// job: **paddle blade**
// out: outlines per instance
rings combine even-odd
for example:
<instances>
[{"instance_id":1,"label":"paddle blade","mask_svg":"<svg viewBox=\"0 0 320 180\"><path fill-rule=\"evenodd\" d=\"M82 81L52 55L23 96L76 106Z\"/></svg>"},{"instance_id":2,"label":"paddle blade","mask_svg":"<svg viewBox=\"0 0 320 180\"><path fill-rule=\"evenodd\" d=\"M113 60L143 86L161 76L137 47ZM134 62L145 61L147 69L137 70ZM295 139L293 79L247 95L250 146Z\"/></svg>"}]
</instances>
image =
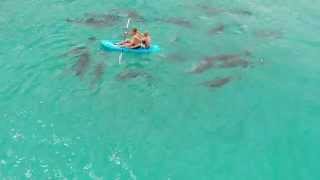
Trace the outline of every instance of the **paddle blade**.
<instances>
[{"instance_id":1,"label":"paddle blade","mask_svg":"<svg viewBox=\"0 0 320 180\"><path fill-rule=\"evenodd\" d=\"M120 53L118 63L121 64L122 60L123 52L121 52L121 55Z\"/></svg>"}]
</instances>

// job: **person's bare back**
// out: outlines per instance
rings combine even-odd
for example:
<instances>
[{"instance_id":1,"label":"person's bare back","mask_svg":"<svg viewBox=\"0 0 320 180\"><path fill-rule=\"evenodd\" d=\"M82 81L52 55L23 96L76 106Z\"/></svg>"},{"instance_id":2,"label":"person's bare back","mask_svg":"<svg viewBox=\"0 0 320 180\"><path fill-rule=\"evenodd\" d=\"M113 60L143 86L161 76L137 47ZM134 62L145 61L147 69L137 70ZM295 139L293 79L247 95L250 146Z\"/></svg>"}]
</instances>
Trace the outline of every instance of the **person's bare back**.
<instances>
[{"instance_id":1,"label":"person's bare back","mask_svg":"<svg viewBox=\"0 0 320 180\"><path fill-rule=\"evenodd\" d=\"M144 35L142 42L142 43L145 49L146 48L150 48L151 44L151 37L148 32L145 32Z\"/></svg>"}]
</instances>

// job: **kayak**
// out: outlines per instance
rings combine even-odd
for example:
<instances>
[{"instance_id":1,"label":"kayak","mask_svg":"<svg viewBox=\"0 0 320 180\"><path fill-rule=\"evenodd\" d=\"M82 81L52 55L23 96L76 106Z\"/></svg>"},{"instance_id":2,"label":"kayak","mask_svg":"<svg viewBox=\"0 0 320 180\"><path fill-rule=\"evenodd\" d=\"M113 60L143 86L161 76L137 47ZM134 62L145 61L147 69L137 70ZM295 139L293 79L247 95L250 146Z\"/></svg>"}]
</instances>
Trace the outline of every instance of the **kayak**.
<instances>
[{"instance_id":1,"label":"kayak","mask_svg":"<svg viewBox=\"0 0 320 180\"><path fill-rule=\"evenodd\" d=\"M151 45L151 47L149 48L141 48L133 49L129 48L121 47L118 45L114 44L114 42L112 41L106 40L102 40L101 43L102 47L106 50L111 51L119 51L124 52L141 53L151 53L160 51L160 47L157 45Z\"/></svg>"}]
</instances>

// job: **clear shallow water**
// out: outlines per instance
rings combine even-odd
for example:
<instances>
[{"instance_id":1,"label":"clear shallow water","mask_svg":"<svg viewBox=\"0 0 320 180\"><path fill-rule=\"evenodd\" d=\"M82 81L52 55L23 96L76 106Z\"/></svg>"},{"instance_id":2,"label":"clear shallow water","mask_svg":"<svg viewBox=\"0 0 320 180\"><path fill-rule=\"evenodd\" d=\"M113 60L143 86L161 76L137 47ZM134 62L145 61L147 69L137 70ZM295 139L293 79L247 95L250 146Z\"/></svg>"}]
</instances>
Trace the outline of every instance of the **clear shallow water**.
<instances>
[{"instance_id":1,"label":"clear shallow water","mask_svg":"<svg viewBox=\"0 0 320 180\"><path fill-rule=\"evenodd\" d=\"M204 1L94 1L23 1L11 0L0 3L0 102L0 179L217 179L319 179L320 174L317 170L319 146L317 142L320 134L318 130L319 104L319 77L318 48L320 44L317 31L319 27L319 3L307 0L293 3L289 1L275 2L253 1L249 2L233 1L208 2ZM128 12L140 9L140 15L144 18L144 22L136 20L131 25L151 32L155 42L163 48L162 53L143 56L125 54L122 65L118 64L118 53L106 53L99 48L99 39L118 39L126 22ZM188 73L208 56L216 56L224 54L242 54L238 57L251 63L248 67L212 67L201 73ZM102 14L118 15L104 26L97 27L85 19L101 19ZM217 85L217 79L230 78L225 84ZM213 79L213 88L202 83ZM67 18L83 21L75 23L66 22ZM207 34L211 31L218 31L223 24L222 32ZM250 56L244 57L244 51L251 52Z\"/></svg>"}]
</instances>

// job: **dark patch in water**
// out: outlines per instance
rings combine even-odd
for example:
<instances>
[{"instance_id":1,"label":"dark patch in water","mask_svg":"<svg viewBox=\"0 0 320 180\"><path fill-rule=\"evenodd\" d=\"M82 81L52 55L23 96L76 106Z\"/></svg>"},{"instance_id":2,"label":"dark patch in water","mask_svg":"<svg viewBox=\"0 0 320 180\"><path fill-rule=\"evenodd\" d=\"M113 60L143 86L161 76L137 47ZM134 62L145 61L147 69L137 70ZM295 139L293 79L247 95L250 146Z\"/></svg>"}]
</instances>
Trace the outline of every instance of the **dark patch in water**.
<instances>
[{"instance_id":1,"label":"dark patch in water","mask_svg":"<svg viewBox=\"0 0 320 180\"><path fill-rule=\"evenodd\" d=\"M187 60L186 56L178 52L173 52L175 53L171 53L165 56L164 59L169 60L171 62L183 62Z\"/></svg>"},{"instance_id":2,"label":"dark patch in water","mask_svg":"<svg viewBox=\"0 0 320 180\"><path fill-rule=\"evenodd\" d=\"M255 32L255 36L259 38L267 38L278 39L282 37L282 33L278 31L266 30L258 30Z\"/></svg>"},{"instance_id":3,"label":"dark patch in water","mask_svg":"<svg viewBox=\"0 0 320 180\"><path fill-rule=\"evenodd\" d=\"M199 8L208 16L215 16L219 15L223 13L229 13L237 15L246 16L251 16L254 14L251 11L242 9L234 9L228 10L216 7L211 7L207 5L203 5L201 4L197 6L199 7L197 8Z\"/></svg>"},{"instance_id":4,"label":"dark patch in water","mask_svg":"<svg viewBox=\"0 0 320 180\"><path fill-rule=\"evenodd\" d=\"M147 20L144 17L135 10L131 10L119 9L114 9L110 11L114 14L116 14L123 18L130 18L135 22L144 22Z\"/></svg>"},{"instance_id":5,"label":"dark patch in water","mask_svg":"<svg viewBox=\"0 0 320 180\"><path fill-rule=\"evenodd\" d=\"M78 55L80 54L88 51L87 47L83 46L78 46L80 47L76 47L71 49L67 52L62 55L63 56L71 56Z\"/></svg>"},{"instance_id":6,"label":"dark patch in water","mask_svg":"<svg viewBox=\"0 0 320 180\"><path fill-rule=\"evenodd\" d=\"M214 63L213 65L213 59L205 58L204 60L200 61L200 63L191 70L191 74L192 73L198 74L203 72L213 67Z\"/></svg>"},{"instance_id":7,"label":"dark patch in water","mask_svg":"<svg viewBox=\"0 0 320 180\"><path fill-rule=\"evenodd\" d=\"M129 11L127 12L128 16L128 17L135 18L141 18L140 14L137 13L139 12L133 11Z\"/></svg>"},{"instance_id":8,"label":"dark patch in water","mask_svg":"<svg viewBox=\"0 0 320 180\"><path fill-rule=\"evenodd\" d=\"M117 75L116 79L120 81L124 81L137 78L140 77L148 78L152 77L148 74L147 73L135 70L125 70L123 71Z\"/></svg>"},{"instance_id":9,"label":"dark patch in water","mask_svg":"<svg viewBox=\"0 0 320 180\"><path fill-rule=\"evenodd\" d=\"M96 41L98 39L94 36L92 36L87 39L92 42L92 41Z\"/></svg>"},{"instance_id":10,"label":"dark patch in water","mask_svg":"<svg viewBox=\"0 0 320 180\"><path fill-rule=\"evenodd\" d=\"M182 18L178 18L174 17L175 18L163 19L158 19L159 21L167 23L176 25L182 27L188 28L192 28L193 26L191 22L191 21L186 20Z\"/></svg>"},{"instance_id":11,"label":"dark patch in water","mask_svg":"<svg viewBox=\"0 0 320 180\"><path fill-rule=\"evenodd\" d=\"M252 12L248 10L238 9L233 9L229 11L229 13L237 15L246 16L251 16L254 14Z\"/></svg>"},{"instance_id":12,"label":"dark patch in water","mask_svg":"<svg viewBox=\"0 0 320 180\"><path fill-rule=\"evenodd\" d=\"M76 62L73 67L74 72L75 70L75 75L81 78L82 79L84 75L87 71L90 65L90 60L91 62L90 56L88 52L85 52L83 53L78 56L78 60Z\"/></svg>"},{"instance_id":13,"label":"dark patch in water","mask_svg":"<svg viewBox=\"0 0 320 180\"><path fill-rule=\"evenodd\" d=\"M101 80L106 68L106 64L103 62L98 63L96 66L95 66L93 74L94 72L94 77L91 84L95 84Z\"/></svg>"},{"instance_id":14,"label":"dark patch in water","mask_svg":"<svg viewBox=\"0 0 320 180\"><path fill-rule=\"evenodd\" d=\"M206 15L211 16L215 16L220 14L226 11L220 8L210 7L206 5L198 5L198 6Z\"/></svg>"},{"instance_id":15,"label":"dark patch in water","mask_svg":"<svg viewBox=\"0 0 320 180\"><path fill-rule=\"evenodd\" d=\"M203 85L210 88L218 88L222 87L228 83L231 82L232 78L233 77L225 77L221 78L214 78L216 79L206 81L201 84Z\"/></svg>"},{"instance_id":16,"label":"dark patch in water","mask_svg":"<svg viewBox=\"0 0 320 180\"><path fill-rule=\"evenodd\" d=\"M145 18L136 11L128 11L127 14L128 17L132 18L132 20L134 20L136 22L145 22L146 21Z\"/></svg>"},{"instance_id":17,"label":"dark patch in water","mask_svg":"<svg viewBox=\"0 0 320 180\"><path fill-rule=\"evenodd\" d=\"M224 54L216 56L209 57L212 59L215 59L221 61L225 61L233 59L238 59L242 57L247 57L251 56L251 52L246 50L247 51L241 52L243 53L233 54Z\"/></svg>"},{"instance_id":18,"label":"dark patch in water","mask_svg":"<svg viewBox=\"0 0 320 180\"><path fill-rule=\"evenodd\" d=\"M217 26L211 29L210 29L208 33L211 35L213 35L224 32L225 26L222 24L221 24Z\"/></svg>"},{"instance_id":19,"label":"dark patch in water","mask_svg":"<svg viewBox=\"0 0 320 180\"><path fill-rule=\"evenodd\" d=\"M172 43L178 42L182 39L179 37L178 36L178 35L175 35L168 40L171 44Z\"/></svg>"},{"instance_id":20,"label":"dark patch in water","mask_svg":"<svg viewBox=\"0 0 320 180\"><path fill-rule=\"evenodd\" d=\"M214 56L210 56L205 58L197 65L191 70L191 73L193 73L197 74L202 73L214 67L228 68L235 67L247 67L249 64L249 62L245 60L242 59L242 57L246 57L251 56L251 53L248 51L243 52L245 53L233 54L225 54Z\"/></svg>"},{"instance_id":21,"label":"dark patch in water","mask_svg":"<svg viewBox=\"0 0 320 180\"><path fill-rule=\"evenodd\" d=\"M249 67L250 63L248 60L242 59L229 59L231 60L223 61L223 63L219 64L218 67L221 68L231 68L240 67L245 68Z\"/></svg>"},{"instance_id":22,"label":"dark patch in water","mask_svg":"<svg viewBox=\"0 0 320 180\"><path fill-rule=\"evenodd\" d=\"M74 23L81 24L94 27L99 27L112 26L116 24L120 19L120 17L116 15L108 14L91 14L87 13L84 18L78 19L71 19L69 18L65 20L70 23Z\"/></svg>"}]
</instances>

